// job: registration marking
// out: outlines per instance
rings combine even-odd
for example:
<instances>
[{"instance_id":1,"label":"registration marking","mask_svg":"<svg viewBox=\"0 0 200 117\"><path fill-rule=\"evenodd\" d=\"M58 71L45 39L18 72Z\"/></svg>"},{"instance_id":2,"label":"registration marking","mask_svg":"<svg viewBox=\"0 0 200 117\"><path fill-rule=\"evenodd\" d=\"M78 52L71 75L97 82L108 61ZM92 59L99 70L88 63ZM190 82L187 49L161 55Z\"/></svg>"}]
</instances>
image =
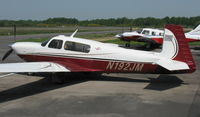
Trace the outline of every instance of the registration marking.
<instances>
[{"instance_id":1,"label":"registration marking","mask_svg":"<svg viewBox=\"0 0 200 117\"><path fill-rule=\"evenodd\" d=\"M137 63L123 62L119 62L109 61L109 63L107 65L106 69L109 70L116 70L131 71L142 71L144 64L142 63Z\"/></svg>"}]
</instances>

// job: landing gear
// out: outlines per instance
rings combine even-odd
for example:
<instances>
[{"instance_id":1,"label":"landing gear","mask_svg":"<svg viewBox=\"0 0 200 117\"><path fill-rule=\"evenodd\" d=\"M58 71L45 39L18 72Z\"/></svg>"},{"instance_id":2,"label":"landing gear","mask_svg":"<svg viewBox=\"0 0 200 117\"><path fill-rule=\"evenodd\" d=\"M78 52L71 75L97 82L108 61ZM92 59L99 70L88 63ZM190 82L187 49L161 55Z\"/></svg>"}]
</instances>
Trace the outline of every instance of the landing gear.
<instances>
[{"instance_id":1,"label":"landing gear","mask_svg":"<svg viewBox=\"0 0 200 117\"><path fill-rule=\"evenodd\" d=\"M65 73L52 73L51 76L51 81L54 83L58 84L62 84L66 82L66 77Z\"/></svg>"},{"instance_id":2,"label":"landing gear","mask_svg":"<svg viewBox=\"0 0 200 117\"><path fill-rule=\"evenodd\" d=\"M125 47L130 47L130 42L128 43L127 44L126 42Z\"/></svg>"},{"instance_id":3,"label":"landing gear","mask_svg":"<svg viewBox=\"0 0 200 117\"><path fill-rule=\"evenodd\" d=\"M153 44L151 42L147 42L145 46L145 47L147 50L151 49Z\"/></svg>"},{"instance_id":4,"label":"landing gear","mask_svg":"<svg viewBox=\"0 0 200 117\"><path fill-rule=\"evenodd\" d=\"M147 42L145 46L145 49L150 50L152 50L159 47L160 45L153 42Z\"/></svg>"}]
</instances>

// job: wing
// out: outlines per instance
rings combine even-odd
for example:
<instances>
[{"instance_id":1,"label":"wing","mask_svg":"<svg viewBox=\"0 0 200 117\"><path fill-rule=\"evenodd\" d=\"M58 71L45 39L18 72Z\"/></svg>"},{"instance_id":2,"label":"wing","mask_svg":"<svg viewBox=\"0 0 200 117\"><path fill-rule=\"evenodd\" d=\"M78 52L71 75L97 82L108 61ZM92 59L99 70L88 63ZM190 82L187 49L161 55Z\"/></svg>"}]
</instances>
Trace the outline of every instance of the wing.
<instances>
[{"instance_id":1,"label":"wing","mask_svg":"<svg viewBox=\"0 0 200 117\"><path fill-rule=\"evenodd\" d=\"M69 72L71 71L67 69L61 65L56 63L50 62L27 62L25 63L12 63L0 64L0 73L3 72Z\"/></svg>"}]
</instances>

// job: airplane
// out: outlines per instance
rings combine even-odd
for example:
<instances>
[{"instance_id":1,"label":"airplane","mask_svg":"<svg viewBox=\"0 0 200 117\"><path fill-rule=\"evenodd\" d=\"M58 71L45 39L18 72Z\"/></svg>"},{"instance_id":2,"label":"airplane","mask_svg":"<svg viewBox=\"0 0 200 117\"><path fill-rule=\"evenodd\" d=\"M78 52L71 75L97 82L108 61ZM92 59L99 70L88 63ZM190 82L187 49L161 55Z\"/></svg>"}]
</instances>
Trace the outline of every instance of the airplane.
<instances>
[{"instance_id":1,"label":"airplane","mask_svg":"<svg viewBox=\"0 0 200 117\"><path fill-rule=\"evenodd\" d=\"M102 73L134 73L147 74L145 73L154 74L175 74L192 73L196 70L196 66L193 58L185 38L182 27L177 25L167 24L165 27L163 47L161 52L153 52L138 50L123 48L112 44L104 43L96 41L73 37L77 32L77 30L70 36L59 35L41 43L31 42L17 42L9 46L11 49L3 56L2 60L5 60L13 51L26 62L18 63L4 63L0 64L0 73L24 73L29 72L33 73L42 72L50 72L58 75L62 73Z\"/></svg>"},{"instance_id":2,"label":"airplane","mask_svg":"<svg viewBox=\"0 0 200 117\"><path fill-rule=\"evenodd\" d=\"M129 42L131 41L146 42L146 47L147 49L152 48L156 48L163 44L163 37L164 31L159 29L147 28L143 28L141 32L137 31L131 32L125 32L121 34L116 35L115 37L119 38L120 40ZM200 23L195 29L187 33L185 33L186 38L187 42L189 42L200 41ZM130 43L126 43L126 47L130 47Z\"/></svg>"}]
</instances>

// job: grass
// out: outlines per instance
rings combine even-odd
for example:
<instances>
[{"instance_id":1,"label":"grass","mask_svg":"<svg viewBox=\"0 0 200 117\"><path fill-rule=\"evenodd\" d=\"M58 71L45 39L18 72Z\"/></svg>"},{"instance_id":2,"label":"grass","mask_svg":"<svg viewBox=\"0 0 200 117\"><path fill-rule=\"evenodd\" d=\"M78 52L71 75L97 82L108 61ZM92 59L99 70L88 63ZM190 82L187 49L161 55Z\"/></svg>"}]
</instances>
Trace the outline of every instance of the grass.
<instances>
[{"instance_id":1,"label":"grass","mask_svg":"<svg viewBox=\"0 0 200 117\"><path fill-rule=\"evenodd\" d=\"M49 38L39 38L35 39L29 38L31 39L18 40L16 41L19 42L42 42L48 39Z\"/></svg>"},{"instance_id":2,"label":"grass","mask_svg":"<svg viewBox=\"0 0 200 117\"><path fill-rule=\"evenodd\" d=\"M189 45L192 46L200 46L200 41L195 41L197 42L190 42Z\"/></svg>"},{"instance_id":3,"label":"grass","mask_svg":"<svg viewBox=\"0 0 200 117\"><path fill-rule=\"evenodd\" d=\"M79 38L84 38L94 40L101 41L113 40L117 39L113 36L117 34L115 33L105 33L103 34L91 34L76 36ZM19 40L16 42L42 42L48 39L49 38L40 38L34 39L30 38L30 39Z\"/></svg>"},{"instance_id":4,"label":"grass","mask_svg":"<svg viewBox=\"0 0 200 117\"><path fill-rule=\"evenodd\" d=\"M40 34L57 33L73 33L75 31L76 27L49 27L51 28L43 27L17 27L17 35L21 35L36 34ZM79 27L79 32L84 32L101 31L120 31L122 30L118 27L112 28L114 27ZM0 36L13 35L14 31L13 33L13 27L0 27Z\"/></svg>"},{"instance_id":5,"label":"grass","mask_svg":"<svg viewBox=\"0 0 200 117\"><path fill-rule=\"evenodd\" d=\"M102 34L95 34L81 35L76 37L89 39L104 38L109 37L113 37L118 33L106 33Z\"/></svg>"}]
</instances>

